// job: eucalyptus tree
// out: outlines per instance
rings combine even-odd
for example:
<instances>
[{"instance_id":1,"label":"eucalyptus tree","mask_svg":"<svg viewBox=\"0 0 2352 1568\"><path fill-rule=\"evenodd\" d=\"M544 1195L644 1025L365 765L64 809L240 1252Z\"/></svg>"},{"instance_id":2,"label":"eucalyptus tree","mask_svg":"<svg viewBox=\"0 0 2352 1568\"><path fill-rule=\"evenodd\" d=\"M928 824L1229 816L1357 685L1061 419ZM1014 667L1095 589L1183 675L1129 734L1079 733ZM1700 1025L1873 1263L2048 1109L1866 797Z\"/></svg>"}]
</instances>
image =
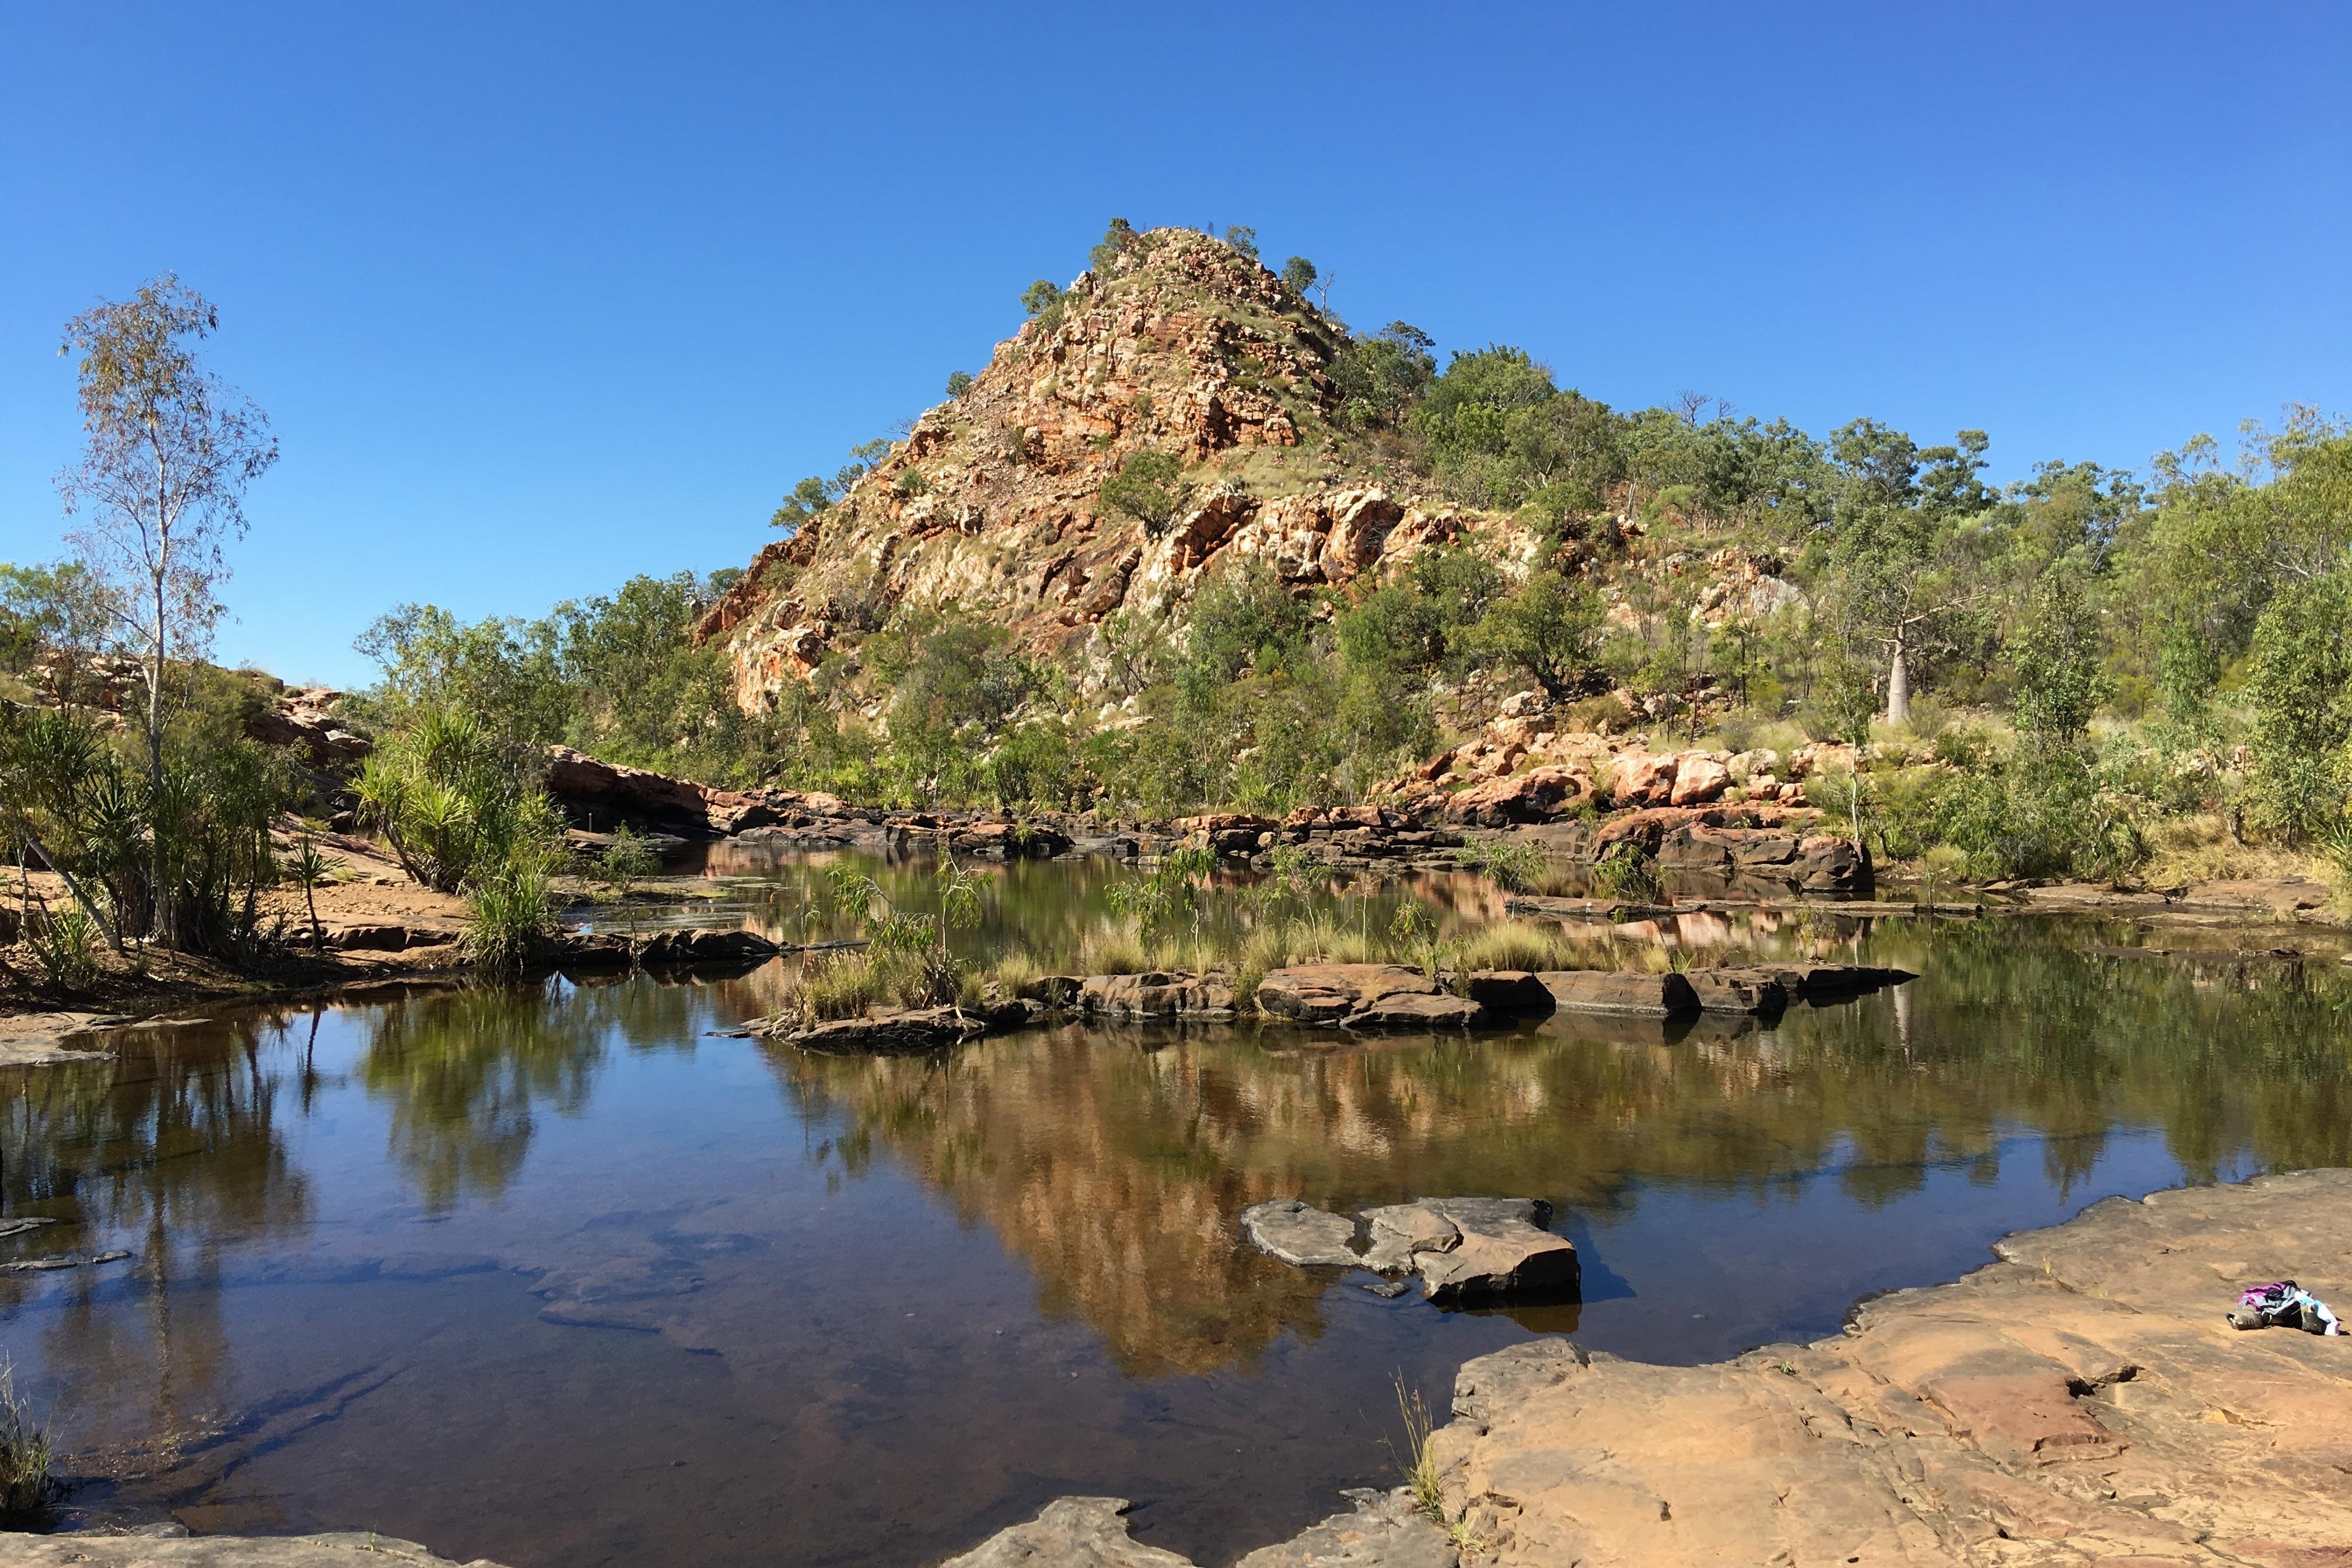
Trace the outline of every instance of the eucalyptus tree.
<instances>
[{"instance_id":1,"label":"eucalyptus tree","mask_svg":"<svg viewBox=\"0 0 2352 1568\"><path fill-rule=\"evenodd\" d=\"M123 640L141 658L146 689L142 718L151 795L163 794L165 690L168 659L197 658L205 650L221 608L214 595L226 571L222 544L246 532L245 489L278 459L278 448L264 412L203 366L194 347L219 327L216 308L170 273L143 285L127 300L102 303L67 322L60 353L79 353L79 396L86 433L82 457L57 479L68 514L83 520L71 539L99 584ZM152 842L153 883L162 881L162 834ZM169 900L156 900L156 919L168 919Z\"/></svg>"}]
</instances>

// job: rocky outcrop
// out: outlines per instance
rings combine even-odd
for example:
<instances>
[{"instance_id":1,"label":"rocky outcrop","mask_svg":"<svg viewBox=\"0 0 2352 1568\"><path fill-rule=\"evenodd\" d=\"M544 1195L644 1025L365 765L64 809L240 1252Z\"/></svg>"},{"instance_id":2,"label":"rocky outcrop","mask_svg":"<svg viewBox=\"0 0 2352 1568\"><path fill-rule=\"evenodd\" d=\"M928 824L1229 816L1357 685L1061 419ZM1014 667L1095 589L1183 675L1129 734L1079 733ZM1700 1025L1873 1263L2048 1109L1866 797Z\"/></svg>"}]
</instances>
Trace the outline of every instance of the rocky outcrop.
<instances>
[{"instance_id":1,"label":"rocky outcrop","mask_svg":"<svg viewBox=\"0 0 2352 1568\"><path fill-rule=\"evenodd\" d=\"M2352 1296L2352 1173L2331 1170L2103 1202L2063 1226L2009 1237L1994 1248L2000 1260L1954 1284L1879 1297L1857 1308L1847 1333L1803 1346L1769 1347L1714 1366L1651 1367L1541 1338L1465 1364L1456 1382L1452 1420L1432 1442L1450 1513L1481 1568L1744 1563L2029 1565L2120 1563L2314 1568L2352 1552L2352 1499L2343 1433L2352 1422L2352 1369L2339 1339L2228 1329L2221 1315L2243 1285L2290 1276L2326 1299Z\"/></svg>"},{"instance_id":2,"label":"rocky outcrop","mask_svg":"<svg viewBox=\"0 0 2352 1568\"><path fill-rule=\"evenodd\" d=\"M1375 1028L1461 1028L1485 1021L1486 1011L1477 1002L1450 994L1423 973L1396 964L1332 964L1297 965L1268 973L1255 994L1259 1006L1271 1016L1302 1025Z\"/></svg>"},{"instance_id":3,"label":"rocky outcrop","mask_svg":"<svg viewBox=\"0 0 2352 1568\"><path fill-rule=\"evenodd\" d=\"M1445 813L1455 820L1477 826L1496 826L1549 821L1591 802L1594 794L1591 777L1557 765L1544 765L1476 784L1449 798Z\"/></svg>"},{"instance_id":4,"label":"rocky outcrop","mask_svg":"<svg viewBox=\"0 0 2352 1568\"><path fill-rule=\"evenodd\" d=\"M1558 1005L1549 989L1537 974L1527 971L1475 971L1463 978L1461 990L1468 996L1492 1013L1503 1016L1549 1013Z\"/></svg>"},{"instance_id":5,"label":"rocky outcrop","mask_svg":"<svg viewBox=\"0 0 2352 1568\"><path fill-rule=\"evenodd\" d=\"M1684 973L1700 1009L1708 1012L1769 1016L1780 1014L1787 1006L1790 993L1775 973L1768 969L1736 969L1692 970Z\"/></svg>"},{"instance_id":6,"label":"rocky outcrop","mask_svg":"<svg viewBox=\"0 0 2352 1568\"><path fill-rule=\"evenodd\" d=\"M1000 344L963 393L929 412L835 502L766 550L695 630L728 648L740 701L757 709L832 656L852 655L866 633L899 609L953 609L1006 628L1014 645L1034 654L1099 648L1095 630L1107 616L1133 606L1182 616L1202 572L1223 560L1252 563L1297 588L1351 582L1469 526L1459 509L1391 490L1343 420L1330 373L1343 333L1264 267L1203 234L1162 228L1137 236L1102 268L1074 279L1062 301ZM1149 524L1106 503L1102 489L1131 457L1158 452L1182 464L1176 515ZM1080 691L1098 693L1101 676L1085 668Z\"/></svg>"},{"instance_id":7,"label":"rocky outcrop","mask_svg":"<svg viewBox=\"0 0 2352 1568\"><path fill-rule=\"evenodd\" d=\"M263 744L288 749L313 772L347 775L356 771L374 749L373 741L346 723L334 710L343 693L326 688L281 689L270 703L249 715L245 725L247 737Z\"/></svg>"},{"instance_id":8,"label":"rocky outcrop","mask_svg":"<svg viewBox=\"0 0 2352 1568\"><path fill-rule=\"evenodd\" d=\"M662 773L605 763L565 746L551 746L544 784L550 795L576 820L592 828L625 824L642 828L664 828L699 837L722 836L764 826L800 826L815 819L816 814L803 808L803 797L793 792L740 792L722 790Z\"/></svg>"}]
</instances>

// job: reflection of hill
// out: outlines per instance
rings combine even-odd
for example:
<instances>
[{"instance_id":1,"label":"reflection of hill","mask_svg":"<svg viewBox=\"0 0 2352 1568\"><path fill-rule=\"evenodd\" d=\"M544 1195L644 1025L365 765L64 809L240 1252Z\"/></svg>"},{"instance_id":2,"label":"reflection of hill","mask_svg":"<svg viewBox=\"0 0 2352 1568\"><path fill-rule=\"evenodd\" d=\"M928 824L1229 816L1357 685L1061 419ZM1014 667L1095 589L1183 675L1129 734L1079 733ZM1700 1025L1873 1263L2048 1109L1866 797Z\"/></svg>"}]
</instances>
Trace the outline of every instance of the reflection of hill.
<instances>
[{"instance_id":1,"label":"reflection of hill","mask_svg":"<svg viewBox=\"0 0 2352 1568\"><path fill-rule=\"evenodd\" d=\"M776 1047L772 1059L798 1091L851 1119L850 1144L888 1150L1030 1262L1048 1308L1082 1315L1130 1372L1202 1371L1247 1359L1283 1331L1316 1331L1320 1291L1311 1278L1271 1265L1237 1242L1232 1218L1248 1203L1287 1194L1338 1207L1436 1193L1530 1194L1598 1212L1641 1201L1628 1178L1748 1193L1760 1203L1832 1166L1851 1201L1879 1207L1922 1187L1928 1161L1997 1170L2002 1137L2040 1133L2046 1176L2062 1189L2090 1170L2115 1124L2161 1127L2188 1175L2201 1180L2248 1158L2271 1166L2352 1163L2352 1105L2345 1072L2346 999L2330 980L2215 989L2165 965L2019 947L1992 928L1940 941L1929 978L1903 992L1834 1009L1797 1009L1769 1033L1697 1032L1671 1046L1580 1031L1562 1018L1515 1036L1328 1050L1297 1049L1299 1037L1195 1033L1165 1040L1066 1030L982 1043L943 1060L824 1058Z\"/></svg>"}]
</instances>

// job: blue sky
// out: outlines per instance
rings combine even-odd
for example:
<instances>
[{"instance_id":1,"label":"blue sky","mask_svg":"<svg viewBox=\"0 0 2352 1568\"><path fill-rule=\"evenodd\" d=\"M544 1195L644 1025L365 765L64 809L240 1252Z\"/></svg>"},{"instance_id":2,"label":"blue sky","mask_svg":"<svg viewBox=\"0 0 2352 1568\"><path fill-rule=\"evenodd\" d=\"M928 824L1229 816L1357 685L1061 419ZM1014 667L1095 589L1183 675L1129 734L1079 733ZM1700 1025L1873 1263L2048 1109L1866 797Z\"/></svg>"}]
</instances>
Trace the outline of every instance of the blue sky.
<instances>
[{"instance_id":1,"label":"blue sky","mask_svg":"<svg viewBox=\"0 0 2352 1568\"><path fill-rule=\"evenodd\" d=\"M1452 348L1518 342L1591 396L1636 406L1695 388L1820 431L1864 413L1932 438L1982 426L2000 478L2053 457L2123 465L2294 400L2352 405L2352 7L2066 4L1929 5L20 5L0 7L0 560L53 557L63 524L50 479L77 448L70 363L54 352L66 316L172 268L222 309L215 364L270 412L286 456L253 491L218 651L301 679L364 680L352 637L401 600L527 615L642 573L741 564L789 484L929 403L1016 326L1023 285L1074 276L1106 222L1253 224L1272 258L1301 252L1338 277L1331 306L1360 327L1404 318Z\"/></svg>"}]
</instances>

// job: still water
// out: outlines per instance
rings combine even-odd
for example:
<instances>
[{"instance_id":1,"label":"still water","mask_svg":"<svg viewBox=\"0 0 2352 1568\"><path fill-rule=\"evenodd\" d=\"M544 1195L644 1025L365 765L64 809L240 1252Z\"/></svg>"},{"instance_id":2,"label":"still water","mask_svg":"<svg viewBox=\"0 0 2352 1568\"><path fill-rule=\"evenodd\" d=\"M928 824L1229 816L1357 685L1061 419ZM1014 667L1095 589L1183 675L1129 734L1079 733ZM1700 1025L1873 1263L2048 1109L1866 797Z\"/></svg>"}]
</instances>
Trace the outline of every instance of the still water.
<instances>
[{"instance_id":1,"label":"still water","mask_svg":"<svg viewBox=\"0 0 2352 1568\"><path fill-rule=\"evenodd\" d=\"M520 1567L664 1562L901 1565L931 1563L1066 1492L1129 1496L1139 1537L1215 1564L1339 1508L1339 1489L1393 1479L1398 1378L1441 1407L1460 1362L1539 1332L1655 1361L1695 1361L1833 1331L1858 1295L1965 1272L2005 1230L2056 1222L2105 1194L2352 1159L2352 973L2331 961L2147 956L2126 928L2038 923L1786 927L1712 918L1628 938L1861 958L1919 971L1909 987L1756 1027L1550 1020L1507 1033L1328 1045L1280 1030L1038 1030L929 1058L841 1059L712 1034L772 1008L790 959L731 979L584 978L225 1016L115 1036L108 1062L0 1075L4 1215L67 1220L0 1242L6 1258L124 1248L128 1261L50 1274L0 1273L0 1346L61 1432L80 1517L256 1532L363 1527ZM1581 1305L1454 1314L1280 1265L1237 1243L1234 1215L1274 1195L1344 1206L1459 1193L1545 1196L1586 1263ZM1061 952L1101 910L1115 866L1070 861L999 870L981 942ZM737 858L709 866L725 896L697 917L805 928L811 862ZM1424 897L1462 924L1492 913L1481 883L1394 888L1362 901ZM919 900L920 868L877 868Z\"/></svg>"}]
</instances>

